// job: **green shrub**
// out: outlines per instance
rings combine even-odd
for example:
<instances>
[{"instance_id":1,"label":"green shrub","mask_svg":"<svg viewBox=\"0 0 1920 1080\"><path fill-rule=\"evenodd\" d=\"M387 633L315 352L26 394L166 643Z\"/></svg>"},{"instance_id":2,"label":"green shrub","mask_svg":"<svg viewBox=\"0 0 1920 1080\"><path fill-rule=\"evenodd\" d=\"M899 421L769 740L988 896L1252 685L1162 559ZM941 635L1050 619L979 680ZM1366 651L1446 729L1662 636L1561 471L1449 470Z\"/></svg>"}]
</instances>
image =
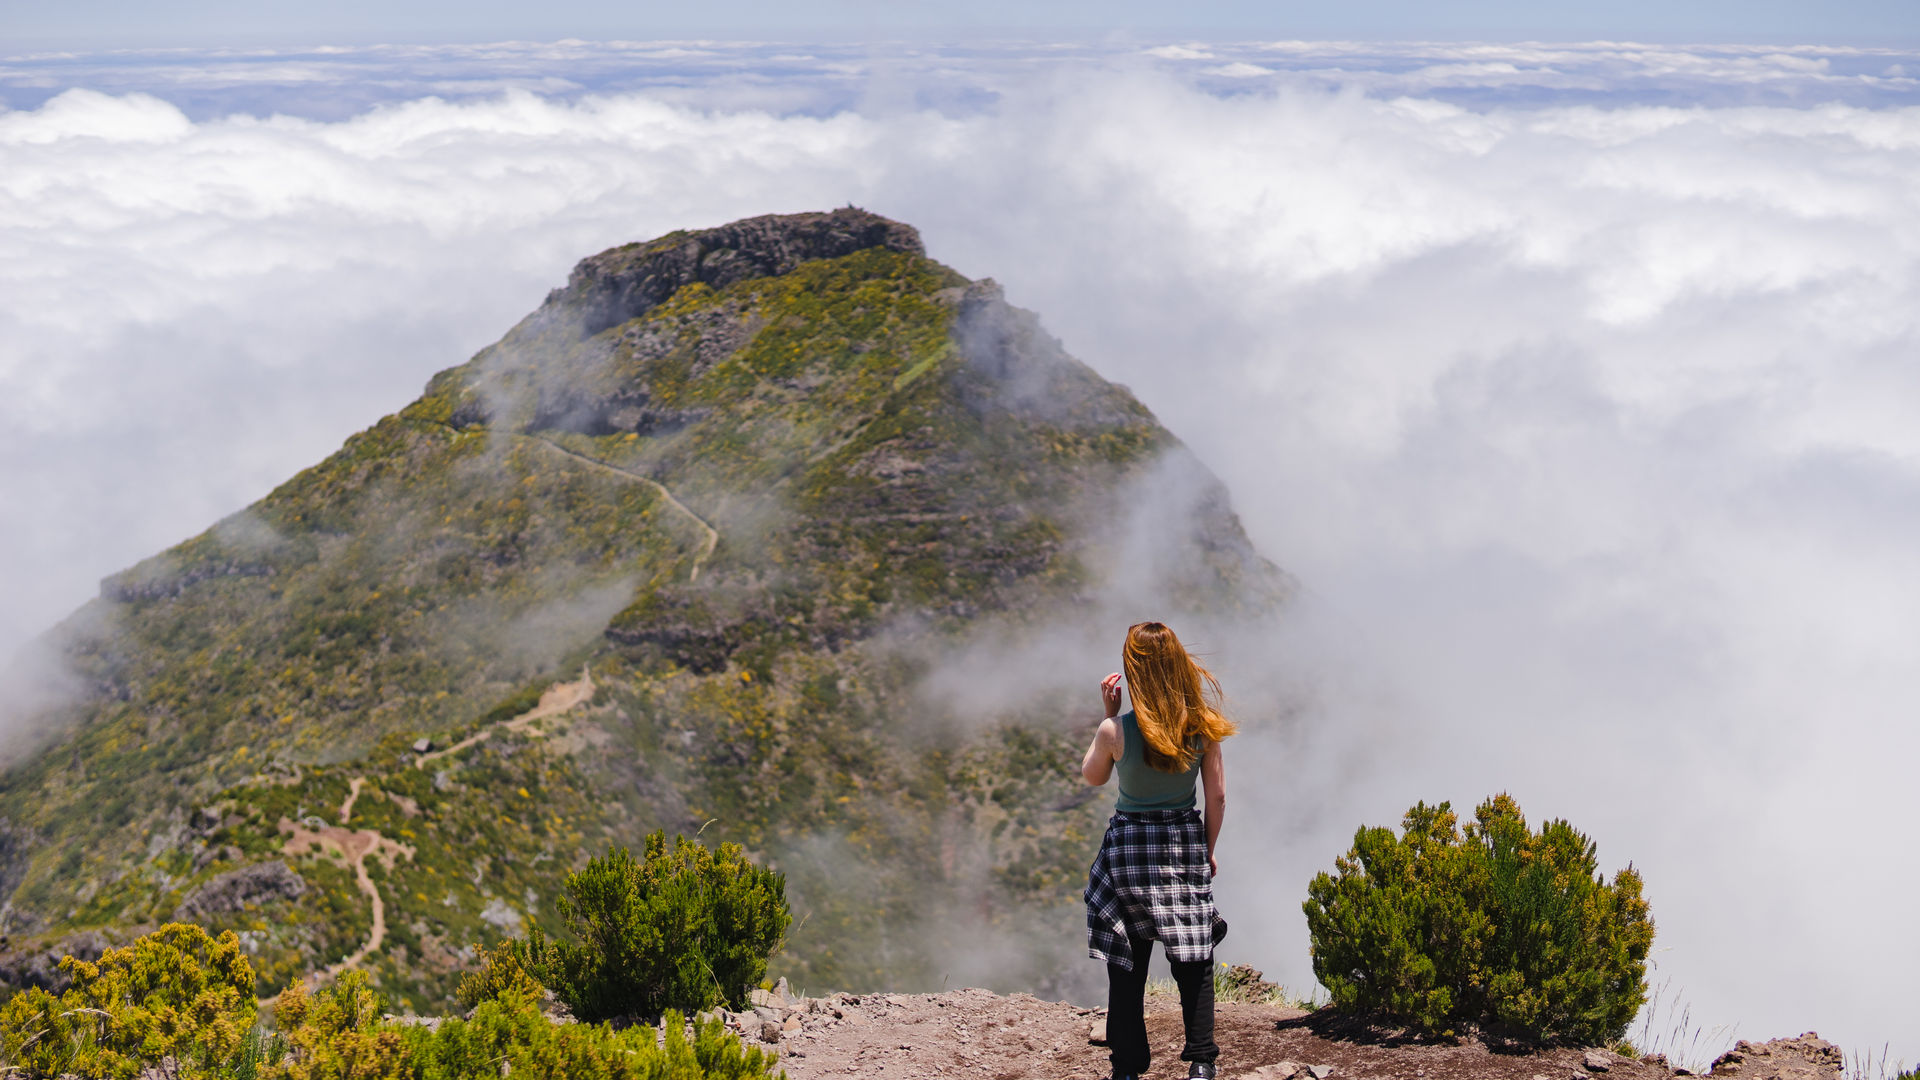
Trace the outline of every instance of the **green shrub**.
<instances>
[{"instance_id":1,"label":"green shrub","mask_svg":"<svg viewBox=\"0 0 1920 1080\"><path fill-rule=\"evenodd\" d=\"M253 973L233 931L214 938L196 925L172 923L121 948L109 949L95 963L64 957L60 963L73 982L58 998L37 988L22 992L0 1006L0 1071L39 1077L73 1074L106 1078L129 1078L140 1074L143 1065L174 1057L180 1078L211 1076L239 1052L257 1014Z\"/></svg>"},{"instance_id":2,"label":"green shrub","mask_svg":"<svg viewBox=\"0 0 1920 1080\"><path fill-rule=\"evenodd\" d=\"M493 1000L510 991L516 991L530 999L539 1000L545 988L529 969L525 943L509 940L490 950L483 946L477 947L478 968L462 975L456 990L456 998L469 1009L485 1001Z\"/></svg>"},{"instance_id":3,"label":"green shrub","mask_svg":"<svg viewBox=\"0 0 1920 1080\"><path fill-rule=\"evenodd\" d=\"M1462 834L1448 803L1409 809L1399 838L1388 828L1363 826L1333 875L1322 872L1311 881L1305 903L1315 974L1342 1010L1373 1013L1435 1032L1466 1022L1489 1022L1527 1038L1603 1045L1620 1038L1646 998L1645 960L1655 934L1639 876L1629 865L1609 884L1598 874L1594 844L1565 821L1554 820L1533 833L1513 799L1503 794L1484 802Z\"/></svg>"},{"instance_id":4,"label":"green shrub","mask_svg":"<svg viewBox=\"0 0 1920 1080\"><path fill-rule=\"evenodd\" d=\"M715 851L679 836L670 850L661 831L647 836L644 859L637 862L626 848L616 848L567 878L559 907L564 922L579 942L550 941L533 929L525 943L524 959L540 982L554 991L581 1020L656 1016L671 1008L693 1013L724 1003L739 1009L765 973L768 959L781 945L791 917L784 895L784 875L752 865L738 844L723 844Z\"/></svg>"},{"instance_id":5,"label":"green shrub","mask_svg":"<svg viewBox=\"0 0 1920 1080\"><path fill-rule=\"evenodd\" d=\"M311 995L297 982L280 1001L278 1021L292 1052L259 1070L260 1080L462 1080L508 1076L538 1080L764 1080L773 1072L774 1056L745 1046L716 1019L698 1023L691 1043L686 1039L684 1018L670 1011L665 1018L663 1039L651 1027L639 1026L616 1031L604 1025L555 1024L540 1012L539 997L513 985L477 1006L470 1019L449 1018L433 1028L381 1020L379 1002L362 972L349 971L331 988Z\"/></svg>"}]
</instances>

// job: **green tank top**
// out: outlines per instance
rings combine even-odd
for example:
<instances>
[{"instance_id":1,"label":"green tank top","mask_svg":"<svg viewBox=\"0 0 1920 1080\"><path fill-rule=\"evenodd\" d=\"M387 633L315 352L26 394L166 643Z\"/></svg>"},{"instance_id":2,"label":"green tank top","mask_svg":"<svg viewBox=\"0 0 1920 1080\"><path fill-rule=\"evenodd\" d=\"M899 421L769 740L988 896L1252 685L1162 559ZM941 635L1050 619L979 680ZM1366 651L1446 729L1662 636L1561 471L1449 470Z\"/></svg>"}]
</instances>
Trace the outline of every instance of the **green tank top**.
<instances>
[{"instance_id":1,"label":"green tank top","mask_svg":"<svg viewBox=\"0 0 1920 1080\"><path fill-rule=\"evenodd\" d=\"M1180 774L1168 773L1155 769L1146 762L1145 741L1139 730L1135 713L1131 709L1118 718L1123 740L1123 755L1117 766L1119 781L1116 810L1126 812L1191 809L1196 805L1195 786L1200 770L1197 758L1192 767Z\"/></svg>"}]
</instances>

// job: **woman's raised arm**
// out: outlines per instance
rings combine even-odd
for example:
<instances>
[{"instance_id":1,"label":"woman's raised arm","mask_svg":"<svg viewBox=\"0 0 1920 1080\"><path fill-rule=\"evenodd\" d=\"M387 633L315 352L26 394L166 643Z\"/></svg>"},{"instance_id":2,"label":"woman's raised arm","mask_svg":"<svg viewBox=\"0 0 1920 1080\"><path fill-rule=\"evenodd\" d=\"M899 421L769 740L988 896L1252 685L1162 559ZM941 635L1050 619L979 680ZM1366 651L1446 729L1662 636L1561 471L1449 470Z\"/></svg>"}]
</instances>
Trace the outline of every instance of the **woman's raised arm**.
<instances>
[{"instance_id":1,"label":"woman's raised arm","mask_svg":"<svg viewBox=\"0 0 1920 1080\"><path fill-rule=\"evenodd\" d=\"M1083 759L1082 770L1083 779L1091 786L1102 786L1110 779L1113 768L1123 755L1124 745L1117 719L1120 702L1120 673L1111 673L1101 682L1101 694L1106 718L1101 722Z\"/></svg>"}]
</instances>

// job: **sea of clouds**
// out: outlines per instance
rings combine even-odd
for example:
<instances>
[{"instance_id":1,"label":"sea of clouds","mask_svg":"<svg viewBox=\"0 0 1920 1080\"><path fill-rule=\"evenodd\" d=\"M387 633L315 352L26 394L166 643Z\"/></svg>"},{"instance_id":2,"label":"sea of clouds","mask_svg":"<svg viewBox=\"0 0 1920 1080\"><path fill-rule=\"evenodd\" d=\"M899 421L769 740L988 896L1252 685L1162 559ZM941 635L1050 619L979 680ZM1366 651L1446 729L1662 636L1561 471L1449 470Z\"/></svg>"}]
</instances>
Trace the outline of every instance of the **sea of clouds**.
<instances>
[{"instance_id":1,"label":"sea of clouds","mask_svg":"<svg viewBox=\"0 0 1920 1080\"><path fill-rule=\"evenodd\" d=\"M971 276L993 276L1098 371L1129 386L1228 484L1254 541L1303 585L1284 636L1262 648L1308 706L1288 740L1248 741L1236 774L1218 889L1236 928L1232 954L1302 988L1311 982L1298 899L1361 823L1393 823L1416 798L1471 804L1506 789L1536 818L1567 817L1597 840L1604 868L1639 867L1660 926L1656 976L1714 1039L1820 1033L1920 1061L1920 935L1911 924L1920 871L1910 826L1920 740L1920 106L1920 56L1841 49L1160 43L949 48L565 44L477 48L31 56L0 60L0 347L0 650L14 650L93 594L96 581L246 505L505 331L586 253L685 226L855 203L920 226L931 254Z\"/></svg>"}]
</instances>

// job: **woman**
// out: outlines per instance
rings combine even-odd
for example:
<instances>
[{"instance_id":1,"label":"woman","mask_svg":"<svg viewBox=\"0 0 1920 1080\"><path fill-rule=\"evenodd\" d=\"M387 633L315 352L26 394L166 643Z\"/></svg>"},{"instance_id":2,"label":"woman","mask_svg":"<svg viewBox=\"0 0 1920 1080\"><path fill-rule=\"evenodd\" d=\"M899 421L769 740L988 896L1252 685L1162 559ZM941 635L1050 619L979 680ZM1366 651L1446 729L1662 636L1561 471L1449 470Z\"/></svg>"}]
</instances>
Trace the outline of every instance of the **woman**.
<instances>
[{"instance_id":1,"label":"woman","mask_svg":"<svg viewBox=\"0 0 1920 1080\"><path fill-rule=\"evenodd\" d=\"M1105 715L1082 762L1085 782L1098 787L1119 772L1117 806L1090 872L1086 894L1090 956L1106 961L1110 987L1107 1026L1113 1080L1134 1080L1148 1069L1150 1060L1143 1015L1143 998L1152 943L1163 943L1181 996L1189 1077L1213 1078L1218 1050L1213 1039L1212 946L1226 931L1214 908L1210 884L1218 866L1213 856L1225 806L1220 741L1236 730L1219 710L1219 683L1188 655L1172 630L1157 621L1130 626L1123 649L1123 671L1134 709L1121 715L1121 673L1110 674L1100 683ZM1195 780L1205 784L1205 818L1195 808Z\"/></svg>"}]
</instances>

